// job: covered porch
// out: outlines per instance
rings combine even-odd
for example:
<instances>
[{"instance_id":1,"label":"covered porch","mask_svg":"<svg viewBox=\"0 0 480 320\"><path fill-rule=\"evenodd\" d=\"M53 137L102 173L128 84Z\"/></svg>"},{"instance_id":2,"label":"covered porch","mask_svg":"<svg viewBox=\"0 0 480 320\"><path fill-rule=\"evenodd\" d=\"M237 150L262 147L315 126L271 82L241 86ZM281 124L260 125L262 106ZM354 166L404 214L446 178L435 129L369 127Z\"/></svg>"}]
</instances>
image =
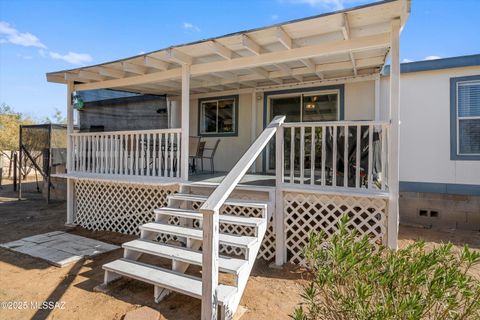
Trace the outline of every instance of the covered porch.
<instances>
[{"instance_id":1,"label":"covered porch","mask_svg":"<svg viewBox=\"0 0 480 320\"><path fill-rule=\"evenodd\" d=\"M384 244L396 249L398 237L399 73L399 35L409 15L409 0L383 2L172 47L120 60L82 68L49 73L48 80L67 84L68 130L67 174L68 184L68 222L82 224L93 229L111 229L140 235L142 240L152 240L159 233L187 238L186 246L195 250L202 249L196 262L202 266L202 279L179 291L202 298L202 319L214 319L219 304L226 319L232 316L238 305L256 256L275 260L277 266L287 262L303 263L302 249L308 242L308 232L321 230L332 236L340 217L347 213L353 228L376 244ZM149 94L166 95L170 118L168 128L104 132L73 132L73 92L97 89L110 89ZM201 137L209 147L220 141L215 161L217 173L191 172L189 163L198 148L190 148L192 136ZM218 279L220 253L242 253L247 272L239 277L235 286L221 285ZM138 278L137 252L125 250L125 259L106 264L105 284L122 275ZM173 259L172 268L178 281L171 283L163 276L154 281L156 301L160 301L170 290L178 291L178 282L195 280L180 276L192 261L179 263ZM391 61L390 82L382 97L379 76L388 55ZM238 240L249 241L245 250L232 251L228 243L239 246ZM233 235L237 236L233 242L224 242ZM228 295L216 294L228 288ZM153 271L144 268L147 278ZM255 226L248 231L243 224ZM163 248L162 243L155 243L156 248ZM169 270L156 271L171 275Z\"/></svg>"}]
</instances>

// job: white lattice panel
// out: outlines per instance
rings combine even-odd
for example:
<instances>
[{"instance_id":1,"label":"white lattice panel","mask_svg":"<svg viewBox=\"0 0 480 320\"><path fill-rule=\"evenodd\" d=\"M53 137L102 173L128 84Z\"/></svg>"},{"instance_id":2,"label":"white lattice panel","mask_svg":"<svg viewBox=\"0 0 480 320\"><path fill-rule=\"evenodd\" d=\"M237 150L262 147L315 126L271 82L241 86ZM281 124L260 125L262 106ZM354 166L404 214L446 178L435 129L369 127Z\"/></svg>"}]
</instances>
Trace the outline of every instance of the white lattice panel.
<instances>
[{"instance_id":1,"label":"white lattice panel","mask_svg":"<svg viewBox=\"0 0 480 320\"><path fill-rule=\"evenodd\" d=\"M178 191L178 185L162 186L141 185L120 183L105 182L88 180L77 180L75 183L75 197L76 223L88 229L95 230L102 230L118 232L126 234L139 234L139 226L145 223L154 221L154 216L153 209L162 207L167 205L167 195ZM176 223L176 221L171 221L171 223Z\"/></svg>"},{"instance_id":2,"label":"white lattice panel","mask_svg":"<svg viewBox=\"0 0 480 320\"><path fill-rule=\"evenodd\" d=\"M267 226L267 230L260 249L257 258L262 258L268 261L273 259L275 256L275 235L273 229L273 222L271 218ZM260 217L262 214L261 209L235 206L223 206L220 211L221 214L229 214L250 217ZM235 190L231 197L236 199L268 201L268 193L262 193L246 190ZM254 236L254 229L250 227L220 223L220 232L250 236ZM241 255L244 253L242 249L221 245L220 252L226 254ZM204 188L193 191L197 194L201 194L208 195L209 189ZM196 210L200 207L200 203L193 203L192 208Z\"/></svg>"},{"instance_id":3,"label":"white lattice panel","mask_svg":"<svg viewBox=\"0 0 480 320\"><path fill-rule=\"evenodd\" d=\"M284 196L285 231L287 254L288 261L297 264L303 264L304 260L302 253L303 247L307 244L309 232L323 230L329 238L337 229L337 225L341 216L347 213L350 218L349 226L353 229L357 230L361 236L368 235L374 243L380 244L385 242L386 233L387 201L383 199L374 198L303 193L296 193L286 192Z\"/></svg>"}]
</instances>

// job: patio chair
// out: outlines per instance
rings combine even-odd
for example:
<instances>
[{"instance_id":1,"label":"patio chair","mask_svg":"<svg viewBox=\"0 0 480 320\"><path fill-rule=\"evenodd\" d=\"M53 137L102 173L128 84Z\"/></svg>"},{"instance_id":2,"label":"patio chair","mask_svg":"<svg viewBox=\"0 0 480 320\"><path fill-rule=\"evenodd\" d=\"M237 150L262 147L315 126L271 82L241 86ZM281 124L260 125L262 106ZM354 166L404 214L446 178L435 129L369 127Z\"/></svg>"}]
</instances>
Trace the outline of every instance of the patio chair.
<instances>
[{"instance_id":1,"label":"patio chair","mask_svg":"<svg viewBox=\"0 0 480 320\"><path fill-rule=\"evenodd\" d=\"M200 155L201 165L201 169L203 172L203 160L205 159L209 159L210 161L211 174L212 173L214 173L214 157L217 149L220 142L220 139L217 139L213 147L211 148L207 148L203 147L203 149ZM207 151L210 153L207 155L205 155L205 151Z\"/></svg>"},{"instance_id":2,"label":"patio chair","mask_svg":"<svg viewBox=\"0 0 480 320\"><path fill-rule=\"evenodd\" d=\"M191 173L196 171L195 165L195 161L197 157L198 159L200 155L200 141L201 137L197 136L190 136L189 139L189 158L192 162L190 166Z\"/></svg>"}]
</instances>

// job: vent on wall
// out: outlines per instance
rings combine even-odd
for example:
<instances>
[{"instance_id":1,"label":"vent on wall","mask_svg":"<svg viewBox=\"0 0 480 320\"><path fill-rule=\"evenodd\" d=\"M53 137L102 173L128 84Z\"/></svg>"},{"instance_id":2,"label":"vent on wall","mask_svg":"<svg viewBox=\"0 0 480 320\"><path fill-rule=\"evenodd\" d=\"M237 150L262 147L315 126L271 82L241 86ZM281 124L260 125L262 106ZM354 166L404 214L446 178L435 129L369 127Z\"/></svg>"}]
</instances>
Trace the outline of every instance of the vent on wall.
<instances>
[{"instance_id":1,"label":"vent on wall","mask_svg":"<svg viewBox=\"0 0 480 320\"><path fill-rule=\"evenodd\" d=\"M439 211L437 210L429 209L425 209L421 208L419 209L418 210L418 216L423 217L427 217L438 218L439 216Z\"/></svg>"}]
</instances>

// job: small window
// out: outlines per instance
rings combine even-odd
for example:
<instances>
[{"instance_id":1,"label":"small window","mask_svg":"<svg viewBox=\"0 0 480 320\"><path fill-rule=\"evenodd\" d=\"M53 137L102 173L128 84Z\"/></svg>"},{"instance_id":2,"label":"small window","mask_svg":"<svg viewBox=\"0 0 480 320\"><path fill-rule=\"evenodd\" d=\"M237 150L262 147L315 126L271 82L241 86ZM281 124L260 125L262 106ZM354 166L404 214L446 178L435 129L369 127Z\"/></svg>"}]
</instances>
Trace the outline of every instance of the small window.
<instances>
[{"instance_id":1,"label":"small window","mask_svg":"<svg viewBox=\"0 0 480 320\"><path fill-rule=\"evenodd\" d=\"M455 107L451 115L454 117L453 132L452 138L455 145L453 158L459 160L463 159L467 160L480 159L480 76L472 77L454 78L454 93L455 97L454 101Z\"/></svg>"},{"instance_id":2,"label":"small window","mask_svg":"<svg viewBox=\"0 0 480 320\"><path fill-rule=\"evenodd\" d=\"M212 98L199 100L199 135L206 136L231 136L237 135L237 120L238 96L232 96L228 97Z\"/></svg>"}]
</instances>

